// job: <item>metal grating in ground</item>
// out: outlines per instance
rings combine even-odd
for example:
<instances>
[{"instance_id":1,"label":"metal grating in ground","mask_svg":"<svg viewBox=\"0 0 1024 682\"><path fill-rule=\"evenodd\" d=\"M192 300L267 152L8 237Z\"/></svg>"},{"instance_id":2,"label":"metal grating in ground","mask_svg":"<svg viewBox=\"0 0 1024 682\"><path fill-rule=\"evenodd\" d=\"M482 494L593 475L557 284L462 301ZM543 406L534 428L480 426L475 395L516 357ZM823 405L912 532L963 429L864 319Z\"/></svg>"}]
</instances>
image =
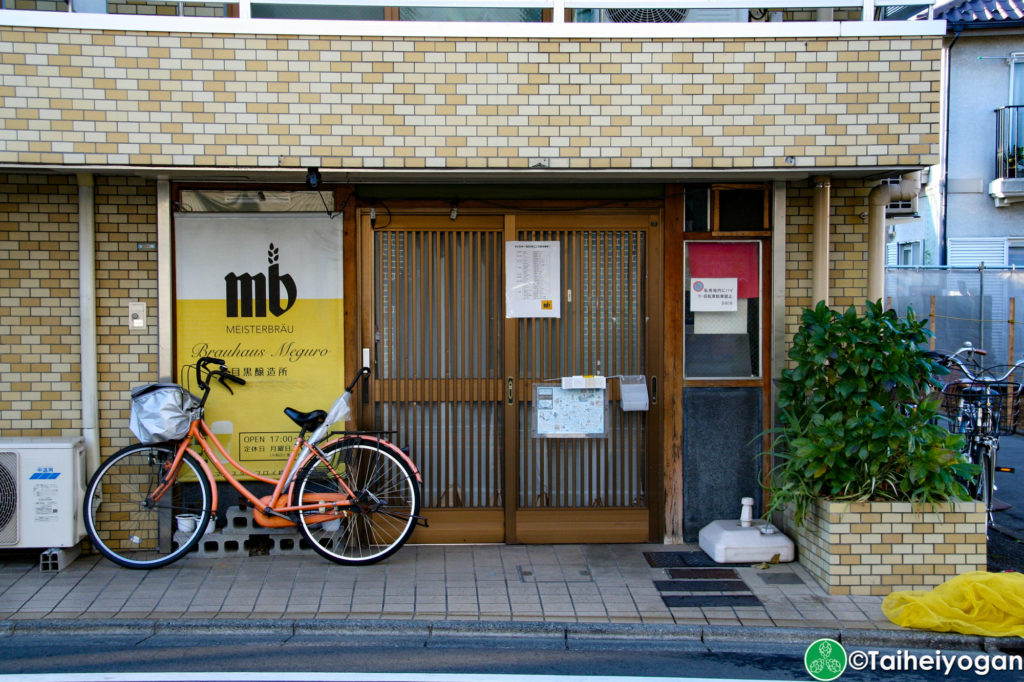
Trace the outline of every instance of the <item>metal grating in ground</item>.
<instances>
[{"instance_id":1,"label":"metal grating in ground","mask_svg":"<svg viewBox=\"0 0 1024 682\"><path fill-rule=\"evenodd\" d=\"M672 608L735 607L759 607L763 605L734 569L722 567L701 551L689 552L645 552L644 556L650 566L664 569L670 580L655 580L654 584L666 606Z\"/></svg>"},{"instance_id":2,"label":"metal grating in ground","mask_svg":"<svg viewBox=\"0 0 1024 682\"><path fill-rule=\"evenodd\" d=\"M708 567L718 567L720 566L702 551L688 551L684 552L670 551L661 552L643 552L644 556L650 566L656 568Z\"/></svg>"}]
</instances>

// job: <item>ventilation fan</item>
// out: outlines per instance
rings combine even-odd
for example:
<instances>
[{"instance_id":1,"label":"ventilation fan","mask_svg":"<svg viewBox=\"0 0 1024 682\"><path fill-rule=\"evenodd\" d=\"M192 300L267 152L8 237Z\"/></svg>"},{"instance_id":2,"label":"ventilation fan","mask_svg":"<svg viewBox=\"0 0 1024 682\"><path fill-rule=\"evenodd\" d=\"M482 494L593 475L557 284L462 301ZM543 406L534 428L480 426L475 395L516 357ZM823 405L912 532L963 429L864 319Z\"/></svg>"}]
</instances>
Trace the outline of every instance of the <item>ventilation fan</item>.
<instances>
[{"instance_id":1,"label":"ventilation fan","mask_svg":"<svg viewBox=\"0 0 1024 682\"><path fill-rule=\"evenodd\" d=\"M17 515L18 503L18 497L16 483L16 471L17 461L13 453L0 453L0 545L9 545L18 541L18 519Z\"/></svg>"},{"instance_id":2,"label":"ventilation fan","mask_svg":"<svg viewBox=\"0 0 1024 682\"><path fill-rule=\"evenodd\" d=\"M616 9L608 9L607 14L610 20L617 23L675 23L685 21L688 11L687 9L641 9L620 8Z\"/></svg>"}]
</instances>

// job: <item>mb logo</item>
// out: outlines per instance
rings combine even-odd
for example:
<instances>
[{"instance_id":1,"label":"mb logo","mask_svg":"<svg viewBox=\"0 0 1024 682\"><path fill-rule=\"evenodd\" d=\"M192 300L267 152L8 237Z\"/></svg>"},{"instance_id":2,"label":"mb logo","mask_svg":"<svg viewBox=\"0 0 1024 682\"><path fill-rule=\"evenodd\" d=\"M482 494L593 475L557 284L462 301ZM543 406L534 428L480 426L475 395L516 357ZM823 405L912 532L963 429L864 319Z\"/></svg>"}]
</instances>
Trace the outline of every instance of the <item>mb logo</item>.
<instances>
[{"instance_id":1,"label":"mb logo","mask_svg":"<svg viewBox=\"0 0 1024 682\"><path fill-rule=\"evenodd\" d=\"M279 273L279 249L270 243L268 253L269 266L267 274L260 273L255 275L245 273L238 275L232 272L225 275L226 291L226 317L266 317L268 309L275 316L280 316L289 310L296 301L297 291L293 278L289 275ZM286 304L282 306L282 286L286 297Z\"/></svg>"}]
</instances>

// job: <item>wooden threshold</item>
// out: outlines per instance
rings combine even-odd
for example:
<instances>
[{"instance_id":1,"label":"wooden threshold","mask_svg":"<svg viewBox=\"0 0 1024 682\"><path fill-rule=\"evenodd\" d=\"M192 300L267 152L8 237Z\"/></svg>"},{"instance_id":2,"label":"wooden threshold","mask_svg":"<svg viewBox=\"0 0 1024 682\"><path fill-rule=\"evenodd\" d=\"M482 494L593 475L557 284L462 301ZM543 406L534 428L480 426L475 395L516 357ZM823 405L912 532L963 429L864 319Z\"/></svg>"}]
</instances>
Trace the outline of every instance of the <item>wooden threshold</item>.
<instances>
[{"instance_id":1,"label":"wooden threshold","mask_svg":"<svg viewBox=\"0 0 1024 682\"><path fill-rule=\"evenodd\" d=\"M560 544L593 543L645 543L650 541L649 511L645 508L609 508L603 509L588 508L584 509L559 510L545 509L516 511L516 541L521 543Z\"/></svg>"},{"instance_id":2,"label":"wooden threshold","mask_svg":"<svg viewBox=\"0 0 1024 682\"><path fill-rule=\"evenodd\" d=\"M502 509L458 509L434 508L421 511L421 515L427 519L429 527L417 527L410 539L409 543L418 544L487 543L504 543L504 513Z\"/></svg>"}]
</instances>

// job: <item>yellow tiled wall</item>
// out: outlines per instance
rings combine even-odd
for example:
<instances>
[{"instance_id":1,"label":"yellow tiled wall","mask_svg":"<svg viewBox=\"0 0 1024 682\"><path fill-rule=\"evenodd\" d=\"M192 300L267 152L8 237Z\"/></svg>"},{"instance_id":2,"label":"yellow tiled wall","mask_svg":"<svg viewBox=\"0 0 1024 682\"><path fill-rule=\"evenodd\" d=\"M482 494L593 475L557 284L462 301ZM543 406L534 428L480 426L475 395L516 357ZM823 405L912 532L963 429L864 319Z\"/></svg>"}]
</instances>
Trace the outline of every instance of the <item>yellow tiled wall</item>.
<instances>
[{"instance_id":1,"label":"yellow tiled wall","mask_svg":"<svg viewBox=\"0 0 1024 682\"><path fill-rule=\"evenodd\" d=\"M940 38L645 40L417 39L270 37L6 29L0 30L0 67L6 70L0 89L0 130L6 132L0 163L254 167L523 169L535 158L549 158L551 167L582 169L752 168L925 166L937 163Z\"/></svg>"},{"instance_id":2,"label":"yellow tiled wall","mask_svg":"<svg viewBox=\"0 0 1024 682\"><path fill-rule=\"evenodd\" d=\"M820 501L814 505L802 525L797 526L788 518L783 525L787 533L797 539L798 559L830 594L884 596L896 589L910 589L936 586L956 575L977 570L986 570L987 560L986 516L983 504L973 501L921 507L910 503L856 503Z\"/></svg>"},{"instance_id":3,"label":"yellow tiled wall","mask_svg":"<svg viewBox=\"0 0 1024 682\"><path fill-rule=\"evenodd\" d=\"M0 163L50 166L220 168L422 169L515 170L543 157L555 169L597 170L716 169L729 181L729 169L806 169L809 174L836 167L925 166L938 162L940 38L615 40L611 39L408 39L238 36L1 28L0 41ZM0 434L21 436L38 427L69 435L79 429L77 319L77 195L74 176L0 176L3 267L0 297L5 353L0 359ZM154 324L156 303L155 251L138 250L139 243L155 242L155 184L123 175L96 175L102 445L105 450L128 442L124 396L129 385L156 379L156 326L143 333L127 331L127 302L146 301ZM831 276L836 306L860 302L864 292L867 183L833 179ZM801 306L810 304L810 185L797 183L788 190L786 302L786 337L794 332Z\"/></svg>"},{"instance_id":4,"label":"yellow tiled wall","mask_svg":"<svg viewBox=\"0 0 1024 682\"><path fill-rule=\"evenodd\" d=\"M158 380L157 299L157 250L139 247L156 243L156 182L127 177L95 176L96 226L97 315L100 441L102 452L107 453L135 442L128 429L128 396L132 387ZM128 329L128 302L146 302L148 327L144 332Z\"/></svg>"},{"instance_id":5,"label":"yellow tiled wall","mask_svg":"<svg viewBox=\"0 0 1024 682\"><path fill-rule=\"evenodd\" d=\"M80 366L78 191L75 175L0 175L0 361L0 433L4 436L73 436L82 434ZM156 251L138 249L139 244L156 243L155 183L132 178L96 176L95 195L97 327L101 447L105 454L134 441L127 429L127 396L130 387L157 379L156 292ZM146 332L128 331L128 301L147 302L150 326Z\"/></svg>"},{"instance_id":6,"label":"yellow tiled wall","mask_svg":"<svg viewBox=\"0 0 1024 682\"><path fill-rule=\"evenodd\" d=\"M78 272L78 195L74 176L0 175L0 357L0 434L7 437L81 435L80 368Z\"/></svg>"}]
</instances>

